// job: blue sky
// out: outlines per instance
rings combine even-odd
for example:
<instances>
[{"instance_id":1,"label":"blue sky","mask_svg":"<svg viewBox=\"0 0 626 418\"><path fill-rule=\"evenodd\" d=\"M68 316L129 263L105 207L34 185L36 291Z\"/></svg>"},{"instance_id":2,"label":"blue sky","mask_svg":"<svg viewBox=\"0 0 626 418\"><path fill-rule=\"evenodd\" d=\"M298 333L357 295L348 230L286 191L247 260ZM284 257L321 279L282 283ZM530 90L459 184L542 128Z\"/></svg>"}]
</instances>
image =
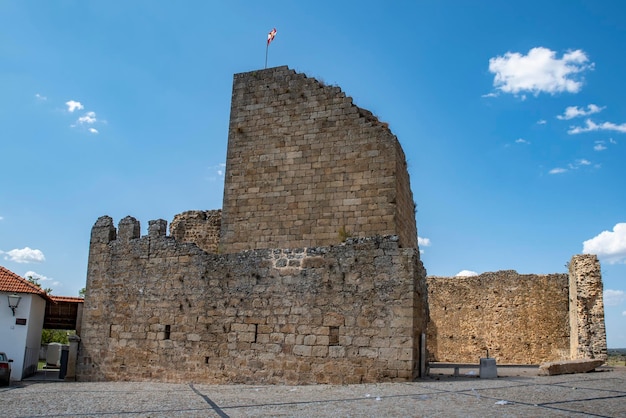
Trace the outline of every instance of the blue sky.
<instances>
[{"instance_id":1,"label":"blue sky","mask_svg":"<svg viewBox=\"0 0 626 418\"><path fill-rule=\"evenodd\" d=\"M144 234L149 220L162 218L170 221L177 212L221 207L232 75L264 67L266 33L276 26L277 35L269 50L268 66L284 65L342 88L361 107L368 109L389 125L404 147L411 175L423 260L430 275L453 276L463 271L479 273L511 268L523 273L561 273L572 255L585 251L599 254L602 262L609 347L626 347L626 112L626 55L626 4L621 1L451 1L375 2L371 1L265 2L231 1L4 1L0 2L0 264L20 275L35 275L58 295L75 295L85 284L90 229L100 215L111 215L116 222L130 214L141 221Z\"/></svg>"}]
</instances>

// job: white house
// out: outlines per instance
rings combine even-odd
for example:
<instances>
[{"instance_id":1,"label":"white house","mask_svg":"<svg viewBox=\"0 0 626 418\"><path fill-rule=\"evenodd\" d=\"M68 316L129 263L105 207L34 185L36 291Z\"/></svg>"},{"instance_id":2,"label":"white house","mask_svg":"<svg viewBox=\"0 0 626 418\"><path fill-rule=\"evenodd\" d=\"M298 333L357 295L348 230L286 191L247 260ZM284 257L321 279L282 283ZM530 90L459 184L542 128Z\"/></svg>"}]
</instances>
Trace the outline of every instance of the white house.
<instances>
[{"instance_id":1,"label":"white house","mask_svg":"<svg viewBox=\"0 0 626 418\"><path fill-rule=\"evenodd\" d=\"M35 373L38 365L38 358L46 306L46 301L50 300L49 296L40 288L0 265L0 352L5 352L9 358L13 359L11 380L20 380Z\"/></svg>"}]
</instances>

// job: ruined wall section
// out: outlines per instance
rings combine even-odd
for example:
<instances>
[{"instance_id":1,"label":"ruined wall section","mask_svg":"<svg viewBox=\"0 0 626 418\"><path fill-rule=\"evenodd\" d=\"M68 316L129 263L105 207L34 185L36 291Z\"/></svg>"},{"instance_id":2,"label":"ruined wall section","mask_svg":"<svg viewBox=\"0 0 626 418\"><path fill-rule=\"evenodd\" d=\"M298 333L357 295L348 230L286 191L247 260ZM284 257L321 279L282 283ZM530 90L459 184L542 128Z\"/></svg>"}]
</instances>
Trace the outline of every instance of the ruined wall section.
<instances>
[{"instance_id":1,"label":"ruined wall section","mask_svg":"<svg viewBox=\"0 0 626 418\"><path fill-rule=\"evenodd\" d=\"M221 210L200 211L196 210L184 212L175 216L170 225L170 234L177 242L183 242L194 243L207 252L216 254L219 250L219 238L221 227Z\"/></svg>"},{"instance_id":2,"label":"ruined wall section","mask_svg":"<svg viewBox=\"0 0 626 418\"><path fill-rule=\"evenodd\" d=\"M489 355L495 358L499 364L537 364L547 361L568 359L569 355L569 329L568 276L564 274L534 275L519 274L511 269L472 277L427 277L430 320L428 327L428 348L430 361L476 363L480 357L485 357L489 348Z\"/></svg>"},{"instance_id":3,"label":"ruined wall section","mask_svg":"<svg viewBox=\"0 0 626 418\"><path fill-rule=\"evenodd\" d=\"M131 217L124 218L116 231L111 218L102 216L92 228L80 352L77 367L77 378L82 381L125 380L156 380L174 382L236 383L349 383L410 380L416 376L418 361L415 334L424 331L425 284L424 271L415 248L401 249L396 236L349 239L342 245L301 249L258 250L222 255L208 253L191 243L181 243L165 235L166 221L150 221L148 236L139 237L139 222Z\"/></svg>"},{"instance_id":4,"label":"ruined wall section","mask_svg":"<svg viewBox=\"0 0 626 418\"><path fill-rule=\"evenodd\" d=\"M607 356L606 334L604 317L603 288L600 264L596 255L574 255L569 264L569 287L570 315L571 359L600 359L605 360Z\"/></svg>"},{"instance_id":5,"label":"ruined wall section","mask_svg":"<svg viewBox=\"0 0 626 418\"><path fill-rule=\"evenodd\" d=\"M356 106L338 87L329 86L291 70L285 66L235 75L232 97L220 246L227 253L250 249L315 247L337 244L348 236L363 237L379 235L399 235L401 247L417 248L417 235L413 207L413 199L403 152L397 139L388 128L369 112Z\"/></svg>"}]
</instances>

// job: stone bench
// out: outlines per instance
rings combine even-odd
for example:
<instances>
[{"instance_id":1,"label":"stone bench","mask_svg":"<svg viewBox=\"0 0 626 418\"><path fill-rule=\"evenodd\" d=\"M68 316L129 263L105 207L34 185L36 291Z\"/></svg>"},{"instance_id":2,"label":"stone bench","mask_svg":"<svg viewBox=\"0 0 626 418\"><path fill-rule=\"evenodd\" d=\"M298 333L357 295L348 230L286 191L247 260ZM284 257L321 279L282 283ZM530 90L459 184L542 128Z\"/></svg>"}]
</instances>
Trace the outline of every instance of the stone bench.
<instances>
[{"instance_id":1,"label":"stone bench","mask_svg":"<svg viewBox=\"0 0 626 418\"><path fill-rule=\"evenodd\" d=\"M430 374L430 369L447 369L454 368L454 376L457 377L459 376L460 369L479 369L480 365L479 364L461 363L432 362L427 363L427 374Z\"/></svg>"},{"instance_id":2,"label":"stone bench","mask_svg":"<svg viewBox=\"0 0 626 418\"><path fill-rule=\"evenodd\" d=\"M495 365L495 359L491 358L480 358L481 362L483 363L482 368L480 363L459 363L437 362L431 362L427 363L426 375L430 374L430 369L454 369L454 376L457 377L460 375L460 369L478 369L480 374L481 371L484 378L493 378L497 377L497 368L518 368L522 367L527 368L533 368L538 367L538 365L516 364L511 364Z\"/></svg>"}]
</instances>

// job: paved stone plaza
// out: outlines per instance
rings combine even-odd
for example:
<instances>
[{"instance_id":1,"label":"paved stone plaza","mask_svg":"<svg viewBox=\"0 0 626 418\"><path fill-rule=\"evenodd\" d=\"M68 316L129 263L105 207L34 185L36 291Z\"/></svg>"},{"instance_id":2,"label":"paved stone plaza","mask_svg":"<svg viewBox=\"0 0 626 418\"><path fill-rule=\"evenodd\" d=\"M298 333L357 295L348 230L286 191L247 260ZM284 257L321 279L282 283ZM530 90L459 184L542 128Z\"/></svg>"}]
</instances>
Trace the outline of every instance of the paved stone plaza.
<instances>
[{"instance_id":1,"label":"paved stone plaza","mask_svg":"<svg viewBox=\"0 0 626 418\"><path fill-rule=\"evenodd\" d=\"M414 382L353 385L326 385L292 386L180 384L116 382L97 383L34 381L25 381L0 390L0 414L4 417L245 417L253 416L326 417L428 417L433 416L456 417L554 417L626 417L626 367L615 368L605 368L593 373L542 377L529 370L506 370L506 376L488 380L469 375L458 377L437 375Z\"/></svg>"}]
</instances>

